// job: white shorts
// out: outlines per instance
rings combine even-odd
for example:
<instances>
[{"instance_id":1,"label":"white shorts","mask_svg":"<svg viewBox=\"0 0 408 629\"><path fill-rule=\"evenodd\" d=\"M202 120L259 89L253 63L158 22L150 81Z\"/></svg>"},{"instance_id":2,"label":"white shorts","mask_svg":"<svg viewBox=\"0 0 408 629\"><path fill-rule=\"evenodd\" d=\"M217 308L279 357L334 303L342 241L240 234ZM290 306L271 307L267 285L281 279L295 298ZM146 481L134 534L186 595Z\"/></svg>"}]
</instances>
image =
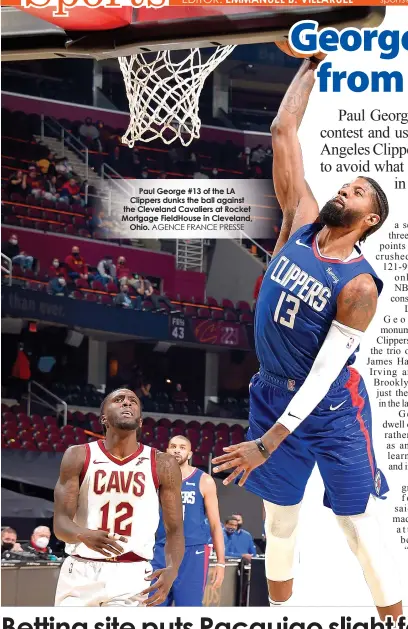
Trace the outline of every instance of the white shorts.
<instances>
[{"instance_id":1,"label":"white shorts","mask_svg":"<svg viewBox=\"0 0 408 629\"><path fill-rule=\"evenodd\" d=\"M145 561L135 562L123 562L95 561L69 557L62 564L56 591L55 606L77 606L81 607L106 606L140 606L148 597L139 594L152 584L144 579L153 572L149 562Z\"/></svg>"}]
</instances>

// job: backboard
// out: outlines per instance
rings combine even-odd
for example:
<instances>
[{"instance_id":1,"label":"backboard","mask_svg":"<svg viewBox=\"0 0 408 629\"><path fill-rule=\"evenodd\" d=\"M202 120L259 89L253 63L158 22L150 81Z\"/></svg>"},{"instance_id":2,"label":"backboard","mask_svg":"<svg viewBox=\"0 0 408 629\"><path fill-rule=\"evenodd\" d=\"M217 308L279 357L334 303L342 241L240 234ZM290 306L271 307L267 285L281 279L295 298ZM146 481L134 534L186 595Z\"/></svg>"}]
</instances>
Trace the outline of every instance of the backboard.
<instances>
[{"instance_id":1,"label":"backboard","mask_svg":"<svg viewBox=\"0 0 408 629\"><path fill-rule=\"evenodd\" d=\"M159 9L126 7L118 8L88 8L81 5L71 9L68 17L53 18L53 8L22 10L14 6L2 7L2 61L63 57L104 59L166 49L208 48L228 44L243 44L271 42L284 38L293 24L301 19L313 19L325 26L333 26L340 29L352 25L358 27L376 27L382 22L386 8L361 6L319 7L312 6L302 7L258 6L248 5L226 6L212 4L208 6L167 6ZM13 4L19 0L10 0Z\"/></svg>"}]
</instances>

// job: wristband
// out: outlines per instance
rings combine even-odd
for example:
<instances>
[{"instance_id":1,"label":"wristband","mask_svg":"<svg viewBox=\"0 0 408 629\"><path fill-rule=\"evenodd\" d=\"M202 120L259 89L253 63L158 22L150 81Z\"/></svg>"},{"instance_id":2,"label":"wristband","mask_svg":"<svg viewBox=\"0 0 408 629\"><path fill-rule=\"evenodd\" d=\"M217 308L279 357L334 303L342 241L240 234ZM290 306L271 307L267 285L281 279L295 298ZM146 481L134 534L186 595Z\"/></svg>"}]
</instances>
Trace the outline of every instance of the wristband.
<instances>
[{"instance_id":1,"label":"wristband","mask_svg":"<svg viewBox=\"0 0 408 629\"><path fill-rule=\"evenodd\" d=\"M317 65L319 65L322 60L322 59L317 58L316 56L313 56L309 58L310 61Z\"/></svg>"},{"instance_id":2,"label":"wristband","mask_svg":"<svg viewBox=\"0 0 408 629\"><path fill-rule=\"evenodd\" d=\"M215 565L219 567L225 568L225 564L221 563L216 563Z\"/></svg>"},{"instance_id":3,"label":"wristband","mask_svg":"<svg viewBox=\"0 0 408 629\"><path fill-rule=\"evenodd\" d=\"M259 438L255 440L255 444L257 445L258 449L264 458L264 459L268 459L270 455L270 454L263 443L261 438Z\"/></svg>"}]
</instances>

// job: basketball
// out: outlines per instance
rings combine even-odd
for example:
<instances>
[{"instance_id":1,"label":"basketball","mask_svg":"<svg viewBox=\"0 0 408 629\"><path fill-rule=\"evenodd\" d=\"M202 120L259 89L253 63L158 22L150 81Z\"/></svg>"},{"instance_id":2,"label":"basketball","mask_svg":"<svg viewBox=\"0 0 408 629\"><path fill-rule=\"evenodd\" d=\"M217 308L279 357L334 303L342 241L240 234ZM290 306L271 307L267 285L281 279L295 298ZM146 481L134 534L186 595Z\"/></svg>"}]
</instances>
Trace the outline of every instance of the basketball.
<instances>
[{"instance_id":1,"label":"basketball","mask_svg":"<svg viewBox=\"0 0 408 629\"><path fill-rule=\"evenodd\" d=\"M276 41L275 44L281 51L290 56L297 58L305 59L309 58L313 56L319 59L323 59L326 55L324 53L318 52L314 54L309 54L311 53L306 54L300 53L296 51L290 46L289 41L287 39L280 41Z\"/></svg>"},{"instance_id":2,"label":"basketball","mask_svg":"<svg viewBox=\"0 0 408 629\"><path fill-rule=\"evenodd\" d=\"M310 58L311 54L304 54L296 52L290 45L287 39L280 41L276 41L275 44L281 51L290 56L298 58Z\"/></svg>"}]
</instances>

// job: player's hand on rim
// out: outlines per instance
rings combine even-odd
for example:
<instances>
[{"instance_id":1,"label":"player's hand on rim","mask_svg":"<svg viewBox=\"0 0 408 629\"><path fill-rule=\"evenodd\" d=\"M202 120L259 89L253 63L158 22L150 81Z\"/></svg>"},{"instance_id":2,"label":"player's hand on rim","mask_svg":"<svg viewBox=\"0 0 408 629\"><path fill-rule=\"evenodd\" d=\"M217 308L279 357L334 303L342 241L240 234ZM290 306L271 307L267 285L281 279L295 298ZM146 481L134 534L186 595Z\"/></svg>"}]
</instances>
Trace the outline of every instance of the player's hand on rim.
<instances>
[{"instance_id":1,"label":"player's hand on rim","mask_svg":"<svg viewBox=\"0 0 408 629\"><path fill-rule=\"evenodd\" d=\"M238 483L239 486L243 486L248 478L250 473L265 462L265 460L254 440L222 448L226 454L214 458L212 461L216 466L213 471L217 473L234 468L236 469L223 481L223 485L227 485L234 481L241 473L242 475Z\"/></svg>"},{"instance_id":2,"label":"player's hand on rim","mask_svg":"<svg viewBox=\"0 0 408 629\"><path fill-rule=\"evenodd\" d=\"M128 539L123 536L105 531L101 530L87 530L79 535L78 536L78 540L83 543L89 548L101 554L106 557L110 558L113 556L117 556L123 553L125 549L118 543L118 541L126 543Z\"/></svg>"},{"instance_id":3,"label":"player's hand on rim","mask_svg":"<svg viewBox=\"0 0 408 629\"><path fill-rule=\"evenodd\" d=\"M177 572L171 567L168 567L156 570L151 574L145 577L145 581L151 581L157 579L155 583L141 592L141 596L148 595L152 592L156 592L152 596L145 601L142 605L147 607L159 605L165 601L173 584L173 583L177 576Z\"/></svg>"}]
</instances>

